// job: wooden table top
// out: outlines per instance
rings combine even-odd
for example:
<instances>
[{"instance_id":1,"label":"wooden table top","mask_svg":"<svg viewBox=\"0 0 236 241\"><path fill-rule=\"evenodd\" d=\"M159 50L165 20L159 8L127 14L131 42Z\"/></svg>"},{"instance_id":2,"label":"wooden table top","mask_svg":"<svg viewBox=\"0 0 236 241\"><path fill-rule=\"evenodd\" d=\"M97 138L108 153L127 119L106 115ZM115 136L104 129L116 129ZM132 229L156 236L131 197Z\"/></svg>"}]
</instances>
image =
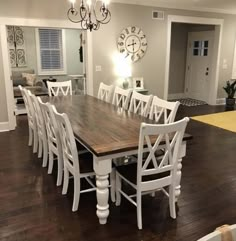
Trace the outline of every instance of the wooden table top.
<instances>
[{"instance_id":1,"label":"wooden table top","mask_svg":"<svg viewBox=\"0 0 236 241\"><path fill-rule=\"evenodd\" d=\"M86 95L85 96L73 95L74 96L47 97L45 96L41 97L42 101L54 104L59 113L66 113L70 120L75 137L89 149L94 154L99 157L117 153L135 150L138 148L140 125L142 122L151 123L155 123L148 119L116 107L113 105L100 100L94 97ZM186 133L184 139L186 140L192 137Z\"/></svg>"}]
</instances>

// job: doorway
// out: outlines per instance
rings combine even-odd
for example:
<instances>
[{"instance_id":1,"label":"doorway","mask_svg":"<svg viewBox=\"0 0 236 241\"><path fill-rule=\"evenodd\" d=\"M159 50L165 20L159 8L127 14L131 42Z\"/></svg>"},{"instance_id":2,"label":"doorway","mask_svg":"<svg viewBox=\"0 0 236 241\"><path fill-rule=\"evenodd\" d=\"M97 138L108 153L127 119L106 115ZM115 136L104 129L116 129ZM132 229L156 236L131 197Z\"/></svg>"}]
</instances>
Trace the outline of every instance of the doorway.
<instances>
[{"instance_id":1,"label":"doorway","mask_svg":"<svg viewBox=\"0 0 236 241\"><path fill-rule=\"evenodd\" d=\"M195 99L200 102L205 102L212 105L216 104L217 91L218 87L220 53L220 44L221 44L223 20L219 19L213 19L192 17L176 16L169 16L168 19L167 54L165 84L165 91L164 95L166 99L179 99L186 98Z\"/></svg>"},{"instance_id":2,"label":"doorway","mask_svg":"<svg viewBox=\"0 0 236 241\"><path fill-rule=\"evenodd\" d=\"M213 47L214 43L214 36L215 26L213 25L185 24L187 23L172 23L171 41L170 64L168 99L189 99L208 103L209 95L208 87L211 76Z\"/></svg>"},{"instance_id":3,"label":"doorway","mask_svg":"<svg viewBox=\"0 0 236 241\"><path fill-rule=\"evenodd\" d=\"M25 19L19 19L13 18L9 20L9 18L2 18L0 22L0 33L1 41L0 46L2 51L2 55L4 60L3 64L6 95L7 108L8 112L8 120L6 130L14 130L16 126L15 105L14 97L13 92L13 84L11 80L11 66L7 40L7 25L15 26L28 27L49 28L53 28L70 29L75 28L78 30L81 28L76 28L75 25L71 25L68 21L59 21L49 20L46 22L39 20L32 19L26 23ZM92 56L92 40L91 35L87 31L85 34L86 47L83 50L86 68L86 81L87 79L86 88L86 93L93 95L92 69L92 58L87 56Z\"/></svg>"}]
</instances>

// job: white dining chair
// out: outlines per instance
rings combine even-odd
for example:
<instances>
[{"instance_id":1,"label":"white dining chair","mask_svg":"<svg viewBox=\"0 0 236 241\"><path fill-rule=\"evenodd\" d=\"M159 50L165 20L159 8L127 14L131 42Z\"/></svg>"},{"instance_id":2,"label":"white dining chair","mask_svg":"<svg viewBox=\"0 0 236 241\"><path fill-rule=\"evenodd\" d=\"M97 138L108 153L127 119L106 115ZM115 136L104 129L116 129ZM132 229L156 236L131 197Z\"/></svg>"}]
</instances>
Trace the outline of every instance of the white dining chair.
<instances>
[{"instance_id":1,"label":"white dining chair","mask_svg":"<svg viewBox=\"0 0 236 241\"><path fill-rule=\"evenodd\" d=\"M235 241L236 239L236 224L232 225L224 225L218 228L213 232L197 240L200 241Z\"/></svg>"},{"instance_id":2,"label":"white dining chair","mask_svg":"<svg viewBox=\"0 0 236 241\"><path fill-rule=\"evenodd\" d=\"M62 96L72 95L72 84L71 80L67 80L69 81L53 82L47 81L48 91L49 96L53 96L64 95Z\"/></svg>"},{"instance_id":3,"label":"white dining chair","mask_svg":"<svg viewBox=\"0 0 236 241\"><path fill-rule=\"evenodd\" d=\"M30 97L30 93L28 89L23 88L25 99L25 105L27 106L26 109L28 109L28 115L29 123L30 123L29 127L32 131L33 135L33 153L37 153L38 149L38 142L39 144L38 135L37 126L35 113L32 101ZM31 136L29 138L31 141Z\"/></svg>"},{"instance_id":4,"label":"white dining chair","mask_svg":"<svg viewBox=\"0 0 236 241\"><path fill-rule=\"evenodd\" d=\"M61 140L60 138L58 126L55 117L52 107L50 103L43 103L40 97L38 97L38 101L41 107L46 126L47 136L48 147L49 157L48 174L51 174L53 170L54 162L56 159L57 161L57 186L59 186L62 184L63 170L63 158Z\"/></svg>"},{"instance_id":5,"label":"white dining chair","mask_svg":"<svg viewBox=\"0 0 236 241\"><path fill-rule=\"evenodd\" d=\"M110 103L111 101L113 89L113 87L111 84L110 86L105 84L102 82L101 82L99 87L98 94L97 98L103 101Z\"/></svg>"},{"instance_id":6,"label":"white dining chair","mask_svg":"<svg viewBox=\"0 0 236 241\"><path fill-rule=\"evenodd\" d=\"M126 110L128 109L128 107L130 99L132 92L132 90L128 89L123 89L117 86L116 85L113 96L112 104L118 107L122 107L123 108Z\"/></svg>"},{"instance_id":7,"label":"white dining chair","mask_svg":"<svg viewBox=\"0 0 236 241\"><path fill-rule=\"evenodd\" d=\"M153 96L151 95L145 95L141 94L134 90L132 94L131 100L130 102L129 111L134 112L132 113L138 114L142 116L147 117L150 110L150 108Z\"/></svg>"},{"instance_id":8,"label":"white dining chair","mask_svg":"<svg viewBox=\"0 0 236 241\"><path fill-rule=\"evenodd\" d=\"M64 163L64 174L63 187L62 194L66 194L68 190L69 180L69 173L74 177L74 194L72 210L73 212L78 210L79 203L80 197L80 193L90 192L96 190L95 186L90 178L91 177L96 175L93 171L93 157L91 153L87 153L79 155L78 156L78 152L75 139L71 125L67 115L65 113L61 114L57 112L55 106L52 106L58 125L62 146L63 157ZM80 179L85 178L90 185L92 187L84 190L81 190L80 185Z\"/></svg>"},{"instance_id":9,"label":"white dining chair","mask_svg":"<svg viewBox=\"0 0 236 241\"><path fill-rule=\"evenodd\" d=\"M46 128L45 123L42 111L38 101L37 97L34 95L29 91L29 96L31 100L34 111L37 126L38 142L38 158L44 157L43 158L43 165L41 166L45 167L47 166L48 158L48 146Z\"/></svg>"},{"instance_id":10,"label":"white dining chair","mask_svg":"<svg viewBox=\"0 0 236 241\"><path fill-rule=\"evenodd\" d=\"M168 101L161 99L156 96L154 96L152 100L152 102L150 110L149 118L155 120L157 123L161 123L166 124L174 122L178 108L179 108L180 103L179 101L173 102Z\"/></svg>"},{"instance_id":11,"label":"white dining chair","mask_svg":"<svg viewBox=\"0 0 236 241\"><path fill-rule=\"evenodd\" d=\"M142 230L142 195L152 193L161 190L169 197L170 216L175 219L176 218L175 201L176 203L175 194L175 187L177 179L176 173L177 171L178 158L181 145L186 126L190 118L185 118L180 121L168 124L150 124L142 123L140 129L138 153L138 162L130 165L117 167L116 176L116 205L119 206L121 201L121 195L122 195L133 204L137 207L137 218L138 228ZM127 195L122 188L122 181L124 181L136 191L135 195ZM165 146L164 150L165 150L164 154L159 158L155 157L155 152L161 147ZM135 196L136 201L132 200ZM156 137L154 143L154 135ZM130 173L136 174L134 176ZM169 187L168 191L165 189Z\"/></svg>"},{"instance_id":12,"label":"white dining chair","mask_svg":"<svg viewBox=\"0 0 236 241\"><path fill-rule=\"evenodd\" d=\"M20 85L18 86L21 92L21 96L22 95L26 110L28 123L29 133L29 138L28 145L31 146L32 146L33 142L33 132L34 128L33 123L33 119L31 114L29 110L29 105L26 94L25 93L25 88L24 88Z\"/></svg>"}]
</instances>

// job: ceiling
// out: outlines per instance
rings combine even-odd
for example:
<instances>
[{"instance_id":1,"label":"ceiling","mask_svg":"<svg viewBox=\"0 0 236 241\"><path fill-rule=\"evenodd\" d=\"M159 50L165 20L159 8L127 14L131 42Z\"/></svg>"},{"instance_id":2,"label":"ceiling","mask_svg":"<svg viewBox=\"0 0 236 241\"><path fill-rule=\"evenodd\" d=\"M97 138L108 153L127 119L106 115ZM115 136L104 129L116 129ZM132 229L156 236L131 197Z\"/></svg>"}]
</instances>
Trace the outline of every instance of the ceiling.
<instances>
[{"instance_id":1,"label":"ceiling","mask_svg":"<svg viewBox=\"0 0 236 241\"><path fill-rule=\"evenodd\" d=\"M225 13L229 13L236 14L236 1L234 0L110 0L113 2L117 2L131 4L136 4L150 6L154 6L168 8L185 9L190 10L201 11L214 12Z\"/></svg>"}]
</instances>

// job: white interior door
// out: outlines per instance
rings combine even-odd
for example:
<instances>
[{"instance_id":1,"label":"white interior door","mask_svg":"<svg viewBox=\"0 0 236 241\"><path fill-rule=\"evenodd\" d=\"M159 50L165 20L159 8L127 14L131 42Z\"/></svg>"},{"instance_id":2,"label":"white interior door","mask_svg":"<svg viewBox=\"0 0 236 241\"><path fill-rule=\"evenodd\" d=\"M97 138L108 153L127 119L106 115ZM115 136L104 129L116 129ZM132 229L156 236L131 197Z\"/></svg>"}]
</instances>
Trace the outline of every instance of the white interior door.
<instances>
[{"instance_id":1,"label":"white interior door","mask_svg":"<svg viewBox=\"0 0 236 241\"><path fill-rule=\"evenodd\" d=\"M186 96L191 98L208 102L209 98L209 92L210 82L212 70L212 55L214 40L214 31L204 31L200 32L189 32L188 37L188 48L187 52L186 73Z\"/></svg>"}]
</instances>

